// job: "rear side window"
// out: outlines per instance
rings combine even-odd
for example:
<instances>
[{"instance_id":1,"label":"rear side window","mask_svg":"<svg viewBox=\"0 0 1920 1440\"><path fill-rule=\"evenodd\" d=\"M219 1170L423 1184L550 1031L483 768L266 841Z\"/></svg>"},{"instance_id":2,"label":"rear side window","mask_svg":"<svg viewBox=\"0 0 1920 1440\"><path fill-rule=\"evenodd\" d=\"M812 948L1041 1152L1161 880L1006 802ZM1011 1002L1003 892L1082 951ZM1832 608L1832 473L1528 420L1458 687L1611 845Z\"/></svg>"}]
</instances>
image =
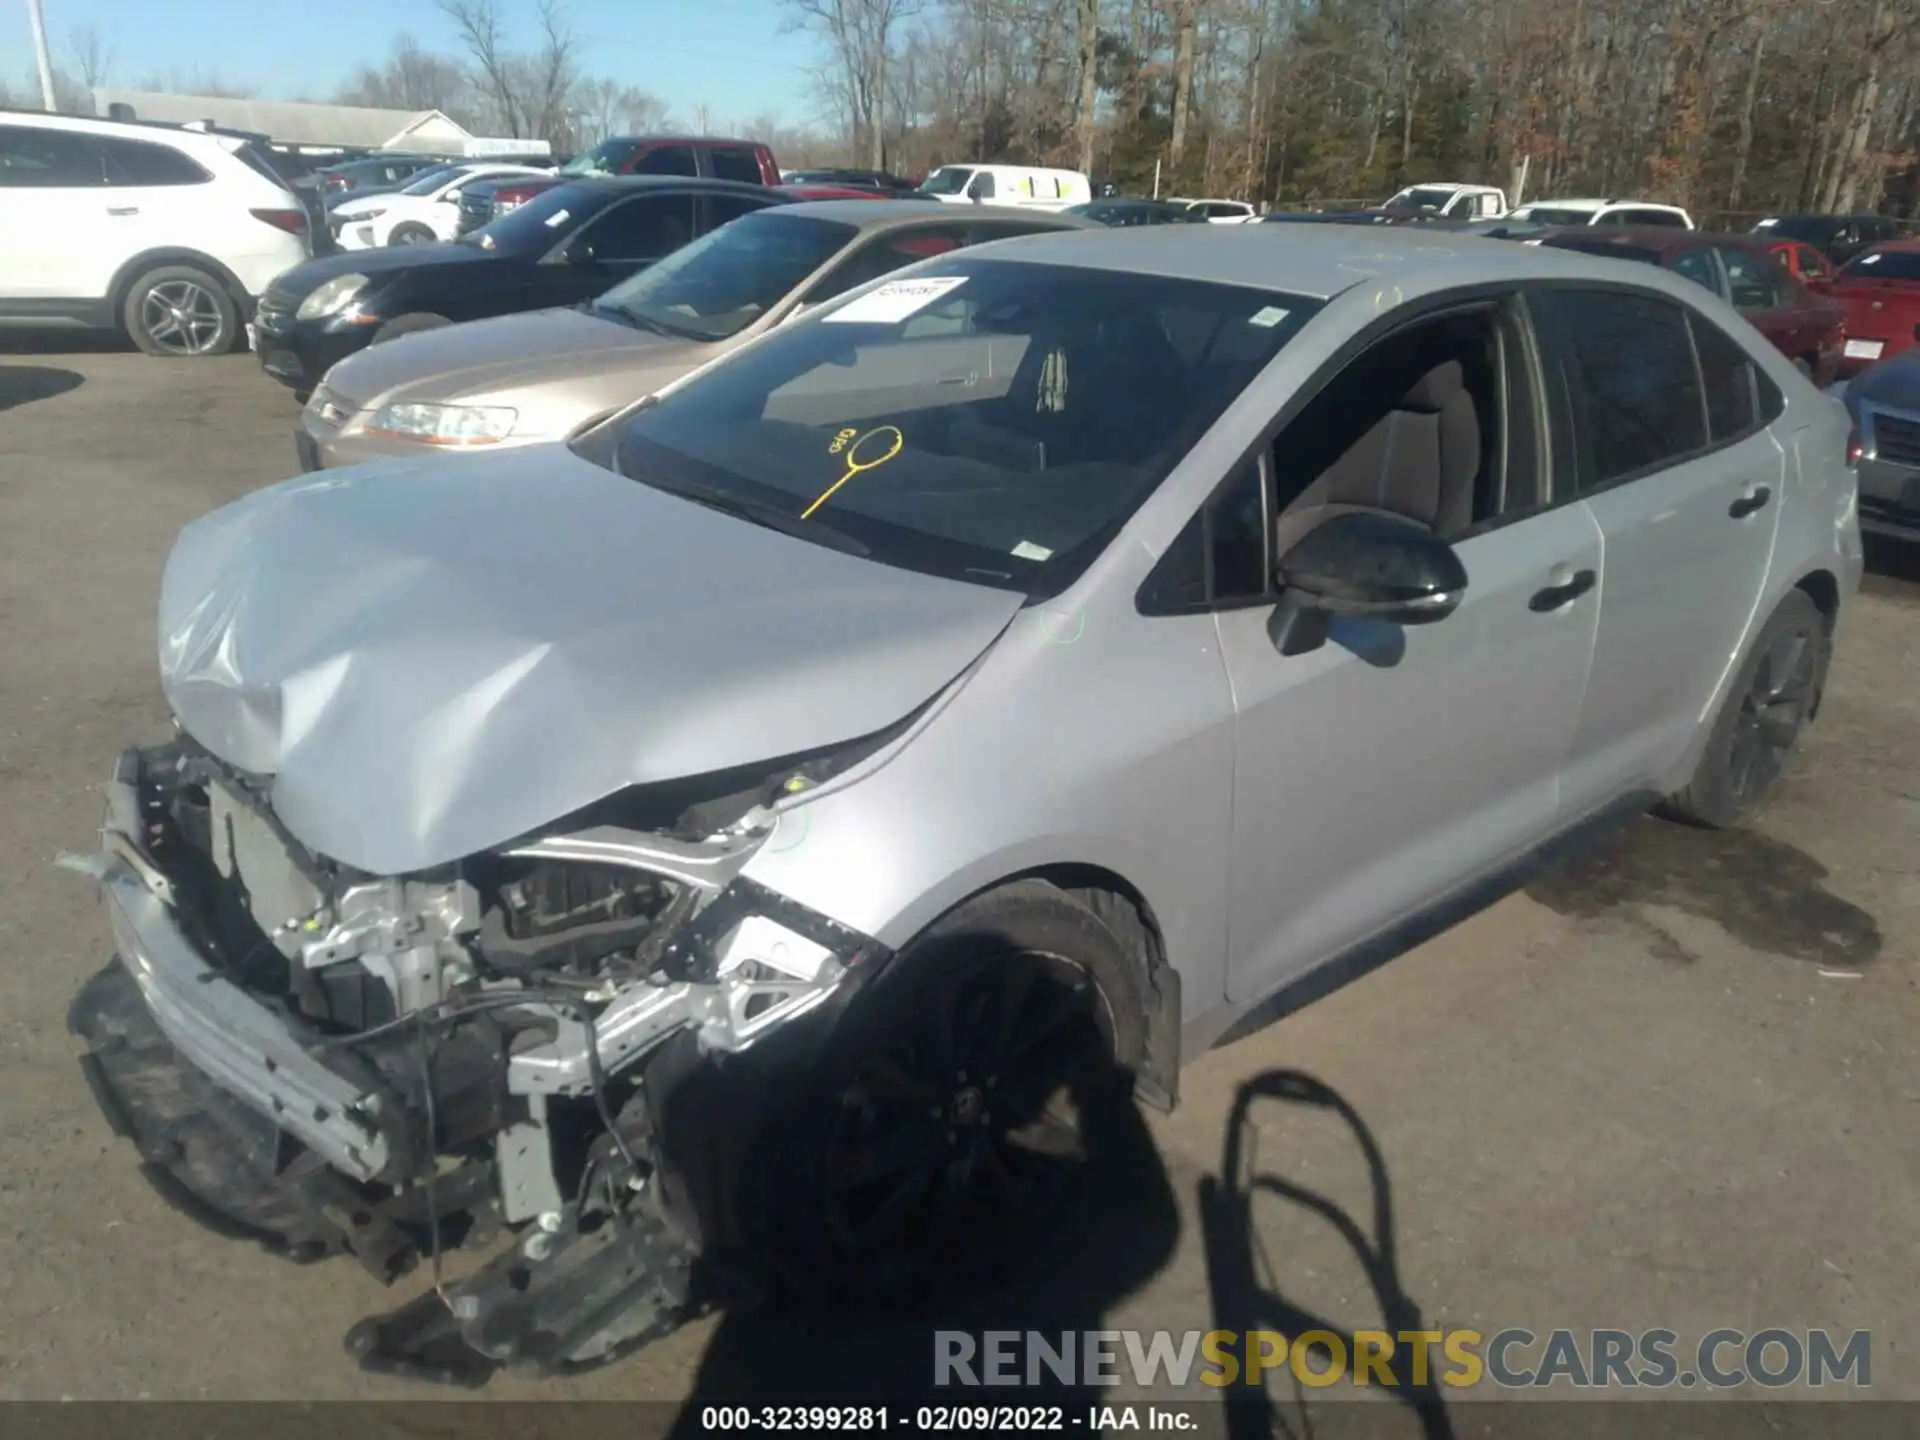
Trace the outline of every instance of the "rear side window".
<instances>
[{"instance_id":1,"label":"rear side window","mask_svg":"<svg viewBox=\"0 0 1920 1440\"><path fill-rule=\"evenodd\" d=\"M1753 429L1758 415L1757 371L1743 347L1701 315L1691 314L1688 318L1698 356L1711 441L1716 444L1733 439Z\"/></svg>"},{"instance_id":2,"label":"rear side window","mask_svg":"<svg viewBox=\"0 0 1920 1440\"><path fill-rule=\"evenodd\" d=\"M204 184L212 178L198 163L176 149L158 144L115 138L101 140L107 163L107 183L111 185L149 187Z\"/></svg>"},{"instance_id":3,"label":"rear side window","mask_svg":"<svg viewBox=\"0 0 1920 1440\"><path fill-rule=\"evenodd\" d=\"M1621 223L1633 225L1656 226L1675 228L1685 228L1681 216L1670 211L1662 210L1631 210L1622 213Z\"/></svg>"},{"instance_id":4,"label":"rear side window","mask_svg":"<svg viewBox=\"0 0 1920 1440\"><path fill-rule=\"evenodd\" d=\"M1920 251L1879 250L1857 257L1842 267L1839 273L1842 278L1909 280L1920 279Z\"/></svg>"},{"instance_id":5,"label":"rear side window","mask_svg":"<svg viewBox=\"0 0 1920 1440\"><path fill-rule=\"evenodd\" d=\"M816 284L804 298L808 304L820 303L903 267L962 247L966 241L961 225L926 227L881 235L863 244Z\"/></svg>"},{"instance_id":6,"label":"rear side window","mask_svg":"<svg viewBox=\"0 0 1920 1440\"><path fill-rule=\"evenodd\" d=\"M1715 293L1720 294L1719 280L1710 254L1706 248L1685 250L1675 258L1671 267L1676 273Z\"/></svg>"},{"instance_id":7,"label":"rear side window","mask_svg":"<svg viewBox=\"0 0 1920 1440\"><path fill-rule=\"evenodd\" d=\"M0 188L66 188L101 186L104 182L103 158L93 138L68 131L20 126L0 126Z\"/></svg>"},{"instance_id":8,"label":"rear side window","mask_svg":"<svg viewBox=\"0 0 1920 1440\"><path fill-rule=\"evenodd\" d=\"M712 175L717 178L753 184L761 184L762 178L756 154L749 147L717 146L707 150Z\"/></svg>"},{"instance_id":9,"label":"rear side window","mask_svg":"<svg viewBox=\"0 0 1920 1440\"><path fill-rule=\"evenodd\" d=\"M1740 247L1722 246L1717 251L1727 274L1730 303L1739 311L1746 313L1777 308L1781 300L1775 268L1771 262L1755 252Z\"/></svg>"},{"instance_id":10,"label":"rear side window","mask_svg":"<svg viewBox=\"0 0 1920 1440\"><path fill-rule=\"evenodd\" d=\"M1537 293L1529 302L1541 324L1549 366L1555 372L1573 423L1579 490L1587 492L1682 459L1706 447L1706 411L1686 315L1677 304L1649 296L1605 291L1555 290Z\"/></svg>"},{"instance_id":11,"label":"rear side window","mask_svg":"<svg viewBox=\"0 0 1920 1440\"><path fill-rule=\"evenodd\" d=\"M699 172L693 148L687 146L659 146L646 149L634 163L632 173L653 175L696 176Z\"/></svg>"}]
</instances>

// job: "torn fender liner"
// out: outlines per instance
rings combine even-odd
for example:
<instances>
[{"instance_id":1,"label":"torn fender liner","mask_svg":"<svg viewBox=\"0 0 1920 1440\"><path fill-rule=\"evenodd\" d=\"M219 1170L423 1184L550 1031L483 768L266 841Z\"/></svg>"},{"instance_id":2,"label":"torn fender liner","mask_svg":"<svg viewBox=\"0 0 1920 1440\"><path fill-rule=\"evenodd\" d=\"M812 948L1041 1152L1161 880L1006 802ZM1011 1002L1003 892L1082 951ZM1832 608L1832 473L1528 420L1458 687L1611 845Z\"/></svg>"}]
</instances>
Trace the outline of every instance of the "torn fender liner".
<instances>
[{"instance_id":1,"label":"torn fender liner","mask_svg":"<svg viewBox=\"0 0 1920 1440\"><path fill-rule=\"evenodd\" d=\"M926 701L997 639L1022 596L882 565L751 524L610 473L556 445L328 472L259 491L187 526L170 557L162 586L159 637L163 689L186 731L233 767L273 778L272 805L287 829L310 849L374 874L412 873L496 846L618 790L818 749L886 728Z\"/></svg>"}]
</instances>

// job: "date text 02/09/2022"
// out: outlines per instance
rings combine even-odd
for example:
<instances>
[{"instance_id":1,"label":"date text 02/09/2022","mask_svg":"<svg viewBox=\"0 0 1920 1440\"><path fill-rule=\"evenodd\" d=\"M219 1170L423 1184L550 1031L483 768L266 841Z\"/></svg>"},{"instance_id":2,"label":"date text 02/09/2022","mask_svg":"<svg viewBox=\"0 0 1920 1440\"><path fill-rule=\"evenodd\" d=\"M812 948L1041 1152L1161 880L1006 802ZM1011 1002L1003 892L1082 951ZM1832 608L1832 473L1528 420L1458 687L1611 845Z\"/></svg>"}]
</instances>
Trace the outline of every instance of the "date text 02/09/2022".
<instances>
[{"instance_id":1,"label":"date text 02/09/2022","mask_svg":"<svg viewBox=\"0 0 1920 1440\"><path fill-rule=\"evenodd\" d=\"M712 1433L775 1431L796 1432L882 1432L896 1430L914 1433L1103 1432L1134 1430L1186 1432L1199 1428L1197 1418L1187 1407L1171 1405L1107 1404L1082 1408L1053 1405L924 1405L910 1408L879 1405L707 1406L701 1412L701 1430Z\"/></svg>"}]
</instances>

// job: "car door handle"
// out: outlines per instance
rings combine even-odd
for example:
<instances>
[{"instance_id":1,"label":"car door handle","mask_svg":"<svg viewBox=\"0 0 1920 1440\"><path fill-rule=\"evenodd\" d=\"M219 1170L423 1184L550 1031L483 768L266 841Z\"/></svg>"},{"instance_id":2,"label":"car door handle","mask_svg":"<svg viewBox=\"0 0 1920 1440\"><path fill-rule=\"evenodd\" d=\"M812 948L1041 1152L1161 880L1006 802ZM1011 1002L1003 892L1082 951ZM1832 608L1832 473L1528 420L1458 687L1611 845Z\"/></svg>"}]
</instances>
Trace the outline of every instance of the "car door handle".
<instances>
[{"instance_id":1,"label":"car door handle","mask_svg":"<svg viewBox=\"0 0 1920 1440\"><path fill-rule=\"evenodd\" d=\"M1529 600L1529 608L1536 613L1546 613L1560 608L1594 588L1597 582L1597 573L1591 569L1582 569L1573 574L1565 583L1546 587L1536 592Z\"/></svg>"},{"instance_id":2,"label":"car door handle","mask_svg":"<svg viewBox=\"0 0 1920 1440\"><path fill-rule=\"evenodd\" d=\"M140 212L137 206L128 206L124 207L108 207L106 213L110 216L129 216L136 215Z\"/></svg>"},{"instance_id":3,"label":"car door handle","mask_svg":"<svg viewBox=\"0 0 1920 1440\"><path fill-rule=\"evenodd\" d=\"M1729 506L1728 513L1733 518L1743 518L1756 512L1768 504L1771 497L1770 487L1761 486L1737 499Z\"/></svg>"}]
</instances>

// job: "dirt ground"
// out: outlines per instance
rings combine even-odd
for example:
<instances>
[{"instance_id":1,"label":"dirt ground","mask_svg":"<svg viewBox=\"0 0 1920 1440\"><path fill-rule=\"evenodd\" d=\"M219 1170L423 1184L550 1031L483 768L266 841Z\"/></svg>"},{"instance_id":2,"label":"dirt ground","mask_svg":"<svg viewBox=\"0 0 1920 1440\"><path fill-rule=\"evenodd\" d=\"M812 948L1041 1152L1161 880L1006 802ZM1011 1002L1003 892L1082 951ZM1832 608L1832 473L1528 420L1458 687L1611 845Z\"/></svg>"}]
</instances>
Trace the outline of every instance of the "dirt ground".
<instances>
[{"instance_id":1,"label":"dirt ground","mask_svg":"<svg viewBox=\"0 0 1920 1440\"><path fill-rule=\"evenodd\" d=\"M1112 1328L1213 1329L1221 1298L1210 1286L1197 1195L1217 1170L1236 1094L1264 1075L1284 1094L1251 1106L1243 1135L1276 1185L1251 1210L1267 1290L1347 1330L1416 1315L1430 1327L1666 1327L1692 1338L1718 1327L1872 1332L1872 1395L1920 1400L1920 1145L1920 562L1875 548L1875 571L1843 630L1826 713L1756 829L1717 837L1646 820L1345 988L1189 1066L1178 1113L1148 1120L1137 1186L1159 1209L1087 1231L1002 1317L1017 1326L1041 1314ZM422 1386L358 1374L339 1347L351 1322L396 1300L347 1262L300 1268L202 1230L158 1201L89 1098L62 1017L73 990L107 956L107 932L85 882L54 867L60 851L88 849L100 808L95 786L122 745L164 733L151 623L161 563L177 526L292 469L293 400L247 358L162 363L102 346L74 353L16 346L0 356L0 1277L0 1397L309 1398L434 1395ZM790 1360L816 1342L730 1320L697 1324L619 1365L566 1384L499 1380L490 1396L712 1399L777 1348Z\"/></svg>"}]
</instances>

